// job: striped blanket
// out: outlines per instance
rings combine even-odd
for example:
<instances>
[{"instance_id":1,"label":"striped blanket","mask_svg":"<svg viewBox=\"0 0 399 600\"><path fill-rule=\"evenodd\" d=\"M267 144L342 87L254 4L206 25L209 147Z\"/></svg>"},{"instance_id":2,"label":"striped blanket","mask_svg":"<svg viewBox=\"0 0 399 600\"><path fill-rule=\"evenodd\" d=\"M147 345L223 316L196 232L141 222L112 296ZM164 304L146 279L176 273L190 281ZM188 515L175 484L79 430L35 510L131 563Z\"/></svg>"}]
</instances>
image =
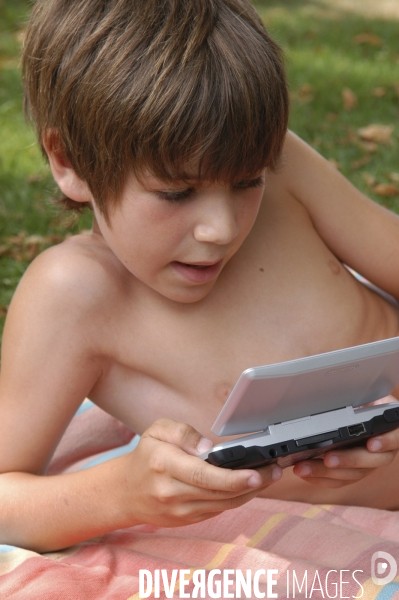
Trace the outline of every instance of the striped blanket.
<instances>
[{"instance_id":1,"label":"striped blanket","mask_svg":"<svg viewBox=\"0 0 399 600\"><path fill-rule=\"evenodd\" d=\"M150 526L139 526L105 535L59 552L40 554L20 548L0 546L0 599L29 600L132 600L138 598L273 598L363 598L369 600L399 600L399 578L396 574L396 563L399 559L399 513L372 509L340 506L321 506L273 500L256 499L242 507L196 525L169 529ZM119 422L86 401L74 418L59 446L50 468L50 474L85 468L134 448L137 438Z\"/></svg>"}]
</instances>

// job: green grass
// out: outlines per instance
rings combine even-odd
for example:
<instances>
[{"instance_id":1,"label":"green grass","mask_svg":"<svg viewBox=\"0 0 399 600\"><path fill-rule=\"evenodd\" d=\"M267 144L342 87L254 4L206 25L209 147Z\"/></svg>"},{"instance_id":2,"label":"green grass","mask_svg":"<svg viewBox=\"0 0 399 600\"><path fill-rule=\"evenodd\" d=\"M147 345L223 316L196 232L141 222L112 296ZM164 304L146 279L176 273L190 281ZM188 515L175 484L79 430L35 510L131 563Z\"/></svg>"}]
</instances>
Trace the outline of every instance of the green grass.
<instances>
[{"instance_id":1,"label":"green grass","mask_svg":"<svg viewBox=\"0 0 399 600\"><path fill-rule=\"evenodd\" d=\"M399 21L366 18L336 9L332 0L328 9L326 0L258 0L256 5L270 32L285 50L291 97L291 128L336 164L352 182L375 199L399 213L399 196L379 196L375 190L376 184L396 184L391 173L398 173L399 113ZM24 25L31 6L26 0L0 0L0 251L0 329L13 292L24 270L36 253L47 245L63 238L67 232L90 226L90 215L83 217L74 228L68 230L50 201L56 192L47 167L41 156L33 134L26 125L22 113L22 94L19 69L19 57ZM357 133L359 129L373 123L395 126L389 142L366 147ZM346 87L356 96L357 105L345 110L342 94Z\"/></svg>"},{"instance_id":2,"label":"green grass","mask_svg":"<svg viewBox=\"0 0 399 600\"><path fill-rule=\"evenodd\" d=\"M62 239L66 233L65 220L52 204L51 199L56 192L48 167L42 157L33 133L26 124L23 116L21 79L19 67L19 59L24 25L28 17L30 5L26 0L0 0L0 130L1 134L0 155L0 333L2 329L7 308L19 279L34 256L49 244ZM90 227L90 216L87 215L70 231Z\"/></svg>"},{"instance_id":3,"label":"green grass","mask_svg":"<svg viewBox=\"0 0 399 600\"><path fill-rule=\"evenodd\" d=\"M366 181L374 179L376 183L392 183L389 174L399 172L398 156L399 78L399 20L368 19L350 13L326 8L321 2L286 0L282 2L258 1L256 5L273 37L281 44L286 54L288 76L291 94L291 128L315 147L326 157L336 162L341 170L356 186L376 200L399 213L399 197L380 197ZM365 146L356 131L373 123L395 126L389 144L377 144L370 152ZM345 88L351 90L357 99L357 105L345 110L342 94Z\"/></svg>"}]
</instances>

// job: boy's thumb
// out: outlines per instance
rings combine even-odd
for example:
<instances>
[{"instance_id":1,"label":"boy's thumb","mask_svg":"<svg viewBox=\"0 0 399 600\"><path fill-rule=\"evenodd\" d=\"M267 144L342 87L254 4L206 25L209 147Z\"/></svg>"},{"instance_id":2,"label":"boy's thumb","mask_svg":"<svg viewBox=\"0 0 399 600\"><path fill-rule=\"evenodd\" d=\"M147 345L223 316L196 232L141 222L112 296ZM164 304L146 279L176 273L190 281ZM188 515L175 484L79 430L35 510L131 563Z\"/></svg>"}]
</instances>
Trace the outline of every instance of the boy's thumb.
<instances>
[{"instance_id":1,"label":"boy's thumb","mask_svg":"<svg viewBox=\"0 0 399 600\"><path fill-rule=\"evenodd\" d=\"M188 424L175 421L171 419L157 419L144 433L142 437L151 437L177 446L189 454L196 456L209 451L213 446L212 441L204 437L196 430Z\"/></svg>"}]
</instances>

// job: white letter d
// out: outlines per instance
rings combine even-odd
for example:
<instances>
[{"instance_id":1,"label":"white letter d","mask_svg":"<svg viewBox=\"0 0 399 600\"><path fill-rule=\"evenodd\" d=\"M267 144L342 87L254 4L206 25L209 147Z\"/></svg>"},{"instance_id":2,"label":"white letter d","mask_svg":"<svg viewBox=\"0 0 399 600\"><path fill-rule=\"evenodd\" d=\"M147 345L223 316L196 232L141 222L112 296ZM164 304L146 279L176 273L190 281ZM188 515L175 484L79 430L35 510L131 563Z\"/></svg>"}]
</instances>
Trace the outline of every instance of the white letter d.
<instances>
[{"instance_id":1,"label":"white letter d","mask_svg":"<svg viewBox=\"0 0 399 600\"><path fill-rule=\"evenodd\" d=\"M147 598L151 595L153 583L152 579L152 575L150 571L144 569L140 569L142 570L139 570L139 597L142 598ZM147 583L146 590L144 590L144 586L145 578L147 579Z\"/></svg>"}]
</instances>

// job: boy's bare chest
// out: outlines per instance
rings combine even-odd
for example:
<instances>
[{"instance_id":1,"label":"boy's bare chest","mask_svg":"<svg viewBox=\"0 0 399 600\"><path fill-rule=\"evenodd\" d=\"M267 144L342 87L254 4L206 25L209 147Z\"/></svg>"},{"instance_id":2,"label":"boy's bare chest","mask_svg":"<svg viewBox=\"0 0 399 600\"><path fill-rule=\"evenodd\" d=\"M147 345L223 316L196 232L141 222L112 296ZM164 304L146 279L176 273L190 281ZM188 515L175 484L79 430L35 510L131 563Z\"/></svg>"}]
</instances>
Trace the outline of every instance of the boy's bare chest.
<instances>
[{"instance_id":1,"label":"boy's bare chest","mask_svg":"<svg viewBox=\"0 0 399 600\"><path fill-rule=\"evenodd\" d=\"M140 433L160 416L188 422L206 435L242 370L252 366L292 359L395 335L398 327L398 318L395 310L356 281L330 252L315 231L300 207L288 202L278 207L272 207L257 223L253 234L225 268L206 302L190 305L161 303L136 305L121 315L117 337L111 331L109 340L113 355L105 375L93 390L92 399Z\"/></svg>"}]
</instances>

